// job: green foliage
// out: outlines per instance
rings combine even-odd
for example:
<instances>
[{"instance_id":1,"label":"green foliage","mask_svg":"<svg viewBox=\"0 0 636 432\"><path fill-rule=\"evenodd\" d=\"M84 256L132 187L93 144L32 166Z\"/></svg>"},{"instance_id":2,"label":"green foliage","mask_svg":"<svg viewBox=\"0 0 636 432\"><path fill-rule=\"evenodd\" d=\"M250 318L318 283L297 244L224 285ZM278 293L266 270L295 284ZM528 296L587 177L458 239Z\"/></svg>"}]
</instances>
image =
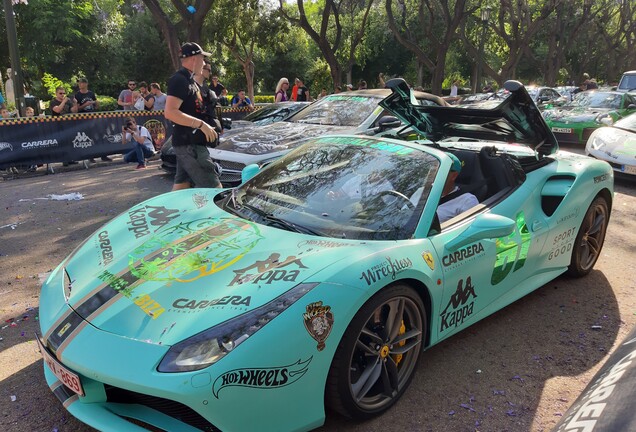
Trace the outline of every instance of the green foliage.
<instances>
[{"instance_id":1,"label":"green foliage","mask_svg":"<svg viewBox=\"0 0 636 432\"><path fill-rule=\"evenodd\" d=\"M255 95L254 98L254 103L274 103L275 99L274 95Z\"/></svg>"},{"instance_id":2,"label":"green foliage","mask_svg":"<svg viewBox=\"0 0 636 432\"><path fill-rule=\"evenodd\" d=\"M42 83L45 90L46 88L46 93L49 99L55 96L57 88L61 86L65 88L67 94L70 94L72 89L70 84L64 82L58 78L47 72L43 74Z\"/></svg>"},{"instance_id":3,"label":"green foliage","mask_svg":"<svg viewBox=\"0 0 636 432\"><path fill-rule=\"evenodd\" d=\"M109 96L99 96L98 94L97 98L99 103L98 107L99 105L98 111L116 111L120 108L119 107L117 103L117 99Z\"/></svg>"}]
</instances>

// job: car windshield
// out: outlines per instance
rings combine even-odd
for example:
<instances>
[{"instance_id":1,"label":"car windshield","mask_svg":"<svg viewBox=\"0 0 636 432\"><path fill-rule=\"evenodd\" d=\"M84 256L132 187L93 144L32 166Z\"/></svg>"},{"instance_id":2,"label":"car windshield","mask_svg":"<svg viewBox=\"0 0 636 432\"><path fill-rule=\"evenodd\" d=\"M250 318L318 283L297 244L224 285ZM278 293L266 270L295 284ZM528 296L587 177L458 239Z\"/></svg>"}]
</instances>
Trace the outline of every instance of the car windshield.
<instances>
[{"instance_id":1,"label":"car windshield","mask_svg":"<svg viewBox=\"0 0 636 432\"><path fill-rule=\"evenodd\" d=\"M244 218L283 229L326 237L354 239L394 240L412 238L439 166L439 161L428 153L395 142L353 137L323 137L314 139L275 162L252 179L228 193L222 204L225 209Z\"/></svg>"},{"instance_id":2,"label":"car windshield","mask_svg":"<svg viewBox=\"0 0 636 432\"><path fill-rule=\"evenodd\" d=\"M628 116L618 121L614 124L615 127L627 130L629 130L636 133L636 114L635 114Z\"/></svg>"},{"instance_id":3,"label":"car windshield","mask_svg":"<svg viewBox=\"0 0 636 432\"><path fill-rule=\"evenodd\" d=\"M378 102L383 98L368 96L351 96L344 94L334 94L323 98L289 118L287 121L313 124L355 127L360 126L378 107Z\"/></svg>"},{"instance_id":4,"label":"car windshield","mask_svg":"<svg viewBox=\"0 0 636 432\"><path fill-rule=\"evenodd\" d=\"M574 107L597 108L621 109L622 95L613 93L592 91L577 93L573 100L566 105Z\"/></svg>"},{"instance_id":5,"label":"car windshield","mask_svg":"<svg viewBox=\"0 0 636 432\"><path fill-rule=\"evenodd\" d=\"M259 109L248 115L242 120L250 121L256 124L263 125L272 123L283 120L303 107L305 104L288 103L281 105L267 106Z\"/></svg>"}]
</instances>

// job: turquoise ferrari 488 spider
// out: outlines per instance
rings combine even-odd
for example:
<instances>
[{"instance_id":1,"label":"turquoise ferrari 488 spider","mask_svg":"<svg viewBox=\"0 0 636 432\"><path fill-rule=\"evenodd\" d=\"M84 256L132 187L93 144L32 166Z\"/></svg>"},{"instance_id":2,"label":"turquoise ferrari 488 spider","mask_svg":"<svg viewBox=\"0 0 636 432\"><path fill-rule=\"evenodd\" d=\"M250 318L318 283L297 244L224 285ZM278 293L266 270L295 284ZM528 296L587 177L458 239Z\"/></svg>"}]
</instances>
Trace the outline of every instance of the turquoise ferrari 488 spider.
<instances>
[{"instance_id":1,"label":"turquoise ferrari 488 spider","mask_svg":"<svg viewBox=\"0 0 636 432\"><path fill-rule=\"evenodd\" d=\"M601 252L612 205L614 172L606 162L558 151L556 140L522 85L514 81L505 84L511 95L491 110L418 105L403 80L388 81L392 92L382 103L422 138L417 140L345 135L315 137L258 172L233 189L193 189L164 194L136 205L95 232L51 273L41 290L39 345L43 356L46 381L65 408L82 421L104 431L306 431L324 424L326 405L351 418L362 419L381 414L395 403L408 387L426 350L566 272L578 278L590 272ZM455 214L441 218L438 207L470 193L469 208L454 204ZM455 185L447 195L448 177L456 178Z\"/></svg>"}]
</instances>

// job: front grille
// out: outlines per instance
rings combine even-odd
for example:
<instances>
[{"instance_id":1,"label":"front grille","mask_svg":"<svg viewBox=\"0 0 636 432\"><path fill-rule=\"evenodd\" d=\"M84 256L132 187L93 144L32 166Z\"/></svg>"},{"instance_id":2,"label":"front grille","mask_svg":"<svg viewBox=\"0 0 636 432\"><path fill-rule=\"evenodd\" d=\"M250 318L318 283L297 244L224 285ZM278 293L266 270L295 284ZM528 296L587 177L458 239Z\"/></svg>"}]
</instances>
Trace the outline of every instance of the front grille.
<instances>
[{"instance_id":1,"label":"front grille","mask_svg":"<svg viewBox=\"0 0 636 432\"><path fill-rule=\"evenodd\" d=\"M559 144L578 144L579 140L578 135L577 135L573 133L570 134L566 133L561 133L553 132L554 135L556 139Z\"/></svg>"},{"instance_id":2,"label":"front grille","mask_svg":"<svg viewBox=\"0 0 636 432\"><path fill-rule=\"evenodd\" d=\"M245 166L245 164L238 162L222 160L214 160L217 162L222 166L223 170L228 170L239 171L240 173Z\"/></svg>"},{"instance_id":3,"label":"front grille","mask_svg":"<svg viewBox=\"0 0 636 432\"><path fill-rule=\"evenodd\" d=\"M178 402L167 399L139 393L107 385L105 387L108 402L126 404L137 404L145 406L160 412L198 429L205 432L219 432L221 431L195 411L185 405Z\"/></svg>"}]
</instances>

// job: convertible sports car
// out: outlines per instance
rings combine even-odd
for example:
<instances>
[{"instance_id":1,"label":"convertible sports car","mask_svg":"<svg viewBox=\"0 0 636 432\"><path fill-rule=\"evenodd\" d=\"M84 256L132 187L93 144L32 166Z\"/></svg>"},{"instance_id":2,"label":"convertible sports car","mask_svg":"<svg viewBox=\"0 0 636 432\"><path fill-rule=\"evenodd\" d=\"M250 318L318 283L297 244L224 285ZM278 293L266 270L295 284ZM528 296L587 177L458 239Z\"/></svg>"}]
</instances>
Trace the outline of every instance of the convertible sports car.
<instances>
[{"instance_id":1,"label":"convertible sports car","mask_svg":"<svg viewBox=\"0 0 636 432\"><path fill-rule=\"evenodd\" d=\"M590 90L578 93L574 96L573 100L558 108L543 110L543 116L560 144L577 144L584 145L594 130L605 125L611 125L616 121L636 111L636 95L622 92Z\"/></svg>"},{"instance_id":2,"label":"convertible sports car","mask_svg":"<svg viewBox=\"0 0 636 432\"><path fill-rule=\"evenodd\" d=\"M190 189L162 195L138 204L95 232L52 272L41 289L39 342L47 383L66 409L83 421L103 431L296 431L314 429L325 421L325 404L345 415L359 420L384 412L398 400L412 380L423 351L502 308L565 272L577 277L589 273L600 255L612 206L613 172L606 162L557 150L557 143L520 82L505 83L511 94L496 110L463 109L417 105L404 81L390 81L392 92L381 104L429 139L417 141L349 135L314 137L248 179L255 166L244 169L245 182L233 189ZM440 224L437 211L449 173L459 167L450 152L464 164L457 182L460 191L476 195L479 204Z\"/></svg>"},{"instance_id":3,"label":"convertible sports car","mask_svg":"<svg viewBox=\"0 0 636 432\"><path fill-rule=\"evenodd\" d=\"M223 167L220 179L224 186L240 184L242 168L250 164L257 164L263 166L280 157L299 145L303 139L330 134L345 133L373 135L400 125L400 121L378 106L379 102L391 92L386 89L370 89L333 94L322 98L283 121L257 128L250 128L246 130L227 131L220 139L220 144L210 151L211 157ZM441 97L422 92L416 92L417 99L421 104L448 105Z\"/></svg>"},{"instance_id":4,"label":"convertible sports car","mask_svg":"<svg viewBox=\"0 0 636 432\"><path fill-rule=\"evenodd\" d=\"M636 175L636 113L617 121L613 126L599 128L594 131L587 142L585 150L586 154L595 158L607 161L617 173L632 175Z\"/></svg>"}]
</instances>

